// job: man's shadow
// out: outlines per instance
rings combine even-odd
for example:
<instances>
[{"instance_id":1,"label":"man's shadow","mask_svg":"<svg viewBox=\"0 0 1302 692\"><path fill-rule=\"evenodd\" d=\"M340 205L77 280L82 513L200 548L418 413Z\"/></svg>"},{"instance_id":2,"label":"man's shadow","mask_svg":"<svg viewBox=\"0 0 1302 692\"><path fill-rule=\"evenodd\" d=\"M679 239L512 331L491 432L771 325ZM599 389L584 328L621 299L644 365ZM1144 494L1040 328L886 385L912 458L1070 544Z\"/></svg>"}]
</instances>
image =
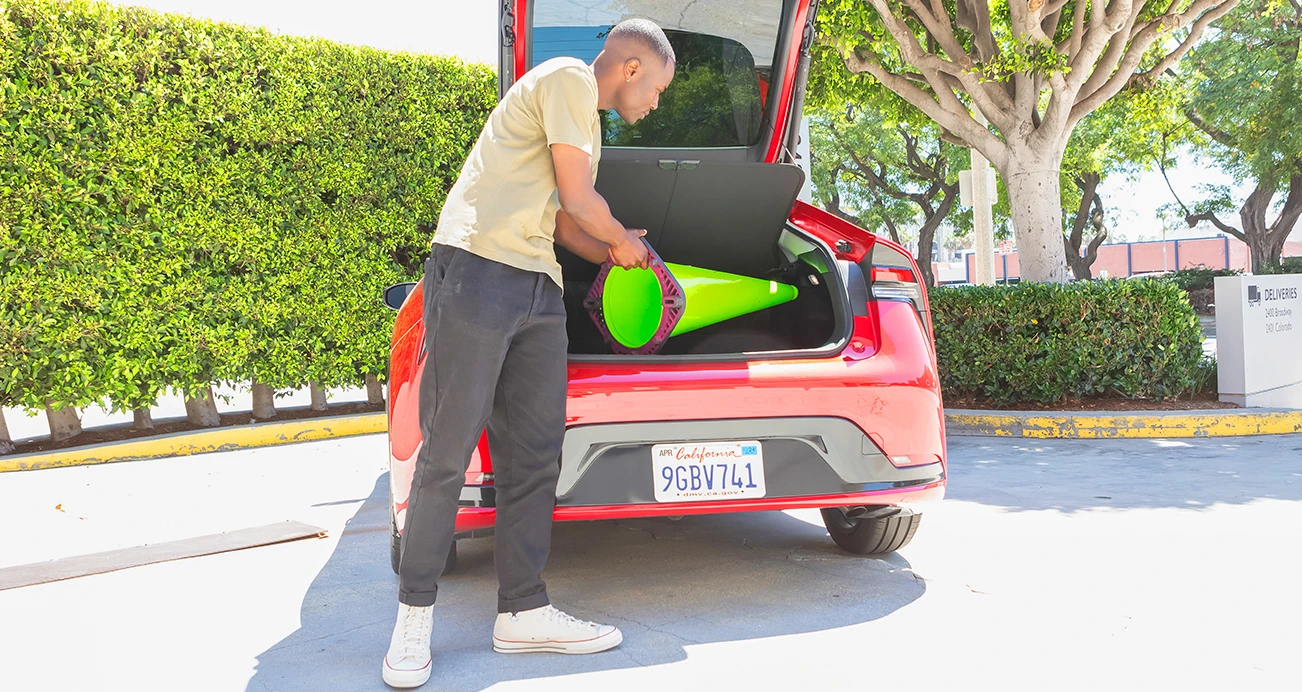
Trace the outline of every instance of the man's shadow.
<instances>
[{"instance_id":1,"label":"man's shadow","mask_svg":"<svg viewBox=\"0 0 1302 692\"><path fill-rule=\"evenodd\" d=\"M577 617L618 625L625 641L615 650L589 656L495 654L490 647L497 588L491 537L459 541L459 569L441 581L433 638L433 675L425 689L480 691L499 682L670 663L686 659L686 646L826 630L879 619L919 598L926 588L899 554L877 559L848 555L836 548L822 526L778 511L665 519L556 523L553 534L553 550L545 576L553 604ZM397 614L397 580L389 565L388 475L381 475L370 497L347 523L335 550L309 588L301 605L301 627L259 656L248 691L387 690L379 672Z\"/></svg>"}]
</instances>

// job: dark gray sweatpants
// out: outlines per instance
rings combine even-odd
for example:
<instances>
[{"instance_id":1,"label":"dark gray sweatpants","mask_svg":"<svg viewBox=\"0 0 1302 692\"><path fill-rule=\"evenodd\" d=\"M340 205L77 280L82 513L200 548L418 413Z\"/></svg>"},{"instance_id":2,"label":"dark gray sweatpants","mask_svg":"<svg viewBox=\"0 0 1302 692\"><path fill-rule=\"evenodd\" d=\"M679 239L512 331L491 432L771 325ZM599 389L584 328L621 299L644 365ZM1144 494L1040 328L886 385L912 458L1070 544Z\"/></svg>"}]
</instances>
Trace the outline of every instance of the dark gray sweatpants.
<instances>
[{"instance_id":1,"label":"dark gray sweatpants","mask_svg":"<svg viewBox=\"0 0 1302 692\"><path fill-rule=\"evenodd\" d=\"M419 391L420 425L423 441L417 457L403 534L399 574L399 600L413 606L433 605L453 536L457 505L472 452L487 425L496 497L495 560L499 583L498 612L518 612L550 604L541 575L550 550L552 518L565 427L567 338L565 309L560 289L546 274L524 271L443 245L435 245L425 265L423 310L427 353Z\"/></svg>"}]
</instances>

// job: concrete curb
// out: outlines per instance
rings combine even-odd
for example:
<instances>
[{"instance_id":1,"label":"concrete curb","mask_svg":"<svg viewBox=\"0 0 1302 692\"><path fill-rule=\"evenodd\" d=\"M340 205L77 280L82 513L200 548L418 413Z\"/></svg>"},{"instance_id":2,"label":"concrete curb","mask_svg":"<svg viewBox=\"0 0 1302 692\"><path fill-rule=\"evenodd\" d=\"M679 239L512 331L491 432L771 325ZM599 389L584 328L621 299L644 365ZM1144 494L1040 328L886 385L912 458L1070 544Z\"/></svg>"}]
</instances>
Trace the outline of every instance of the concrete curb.
<instances>
[{"instance_id":1,"label":"concrete curb","mask_svg":"<svg viewBox=\"0 0 1302 692\"><path fill-rule=\"evenodd\" d=\"M1302 410L1280 409L1222 409L1178 411L1093 412L1009 411L955 410L946 411L946 430L949 435L974 436L1073 439L1146 438L1197 438L1302 433Z\"/></svg>"},{"instance_id":2,"label":"concrete curb","mask_svg":"<svg viewBox=\"0 0 1302 692\"><path fill-rule=\"evenodd\" d=\"M1041 412L956 410L946 411L946 427L948 435L1069 439L1218 437L1302 433L1302 410L1262 409L1201 410L1165 412ZM238 426L180 433L64 450L0 457L0 472L42 469L192 455L210 452L246 449L387 432L387 414L377 412Z\"/></svg>"},{"instance_id":3,"label":"concrete curb","mask_svg":"<svg viewBox=\"0 0 1302 692\"><path fill-rule=\"evenodd\" d=\"M0 472L41 469L191 455L217 451L228 451L386 432L387 428L387 413L375 412L276 422L268 422L198 431L191 431L77 448L0 457Z\"/></svg>"}]
</instances>

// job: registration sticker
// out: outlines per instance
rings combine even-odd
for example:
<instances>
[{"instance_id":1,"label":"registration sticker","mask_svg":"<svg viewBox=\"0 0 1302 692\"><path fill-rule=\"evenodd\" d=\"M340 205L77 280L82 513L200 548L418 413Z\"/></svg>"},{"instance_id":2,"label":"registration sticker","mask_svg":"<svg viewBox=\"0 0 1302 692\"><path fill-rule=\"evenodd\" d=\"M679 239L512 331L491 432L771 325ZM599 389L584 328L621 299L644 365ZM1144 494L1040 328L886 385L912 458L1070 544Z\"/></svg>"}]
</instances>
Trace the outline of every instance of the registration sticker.
<instances>
[{"instance_id":1,"label":"registration sticker","mask_svg":"<svg viewBox=\"0 0 1302 692\"><path fill-rule=\"evenodd\" d=\"M655 497L658 502L687 502L753 498L766 496L762 446L759 441L735 441L731 442L668 444L653 445L652 452Z\"/></svg>"}]
</instances>

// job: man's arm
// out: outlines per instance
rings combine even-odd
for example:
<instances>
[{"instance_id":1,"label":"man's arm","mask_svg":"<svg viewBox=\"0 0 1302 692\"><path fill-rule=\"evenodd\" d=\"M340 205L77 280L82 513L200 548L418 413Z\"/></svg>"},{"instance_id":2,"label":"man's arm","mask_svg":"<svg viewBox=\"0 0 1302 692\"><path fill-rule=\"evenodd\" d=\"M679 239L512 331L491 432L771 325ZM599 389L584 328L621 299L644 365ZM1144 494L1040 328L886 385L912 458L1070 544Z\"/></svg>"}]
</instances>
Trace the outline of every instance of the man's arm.
<instances>
[{"instance_id":1,"label":"man's arm","mask_svg":"<svg viewBox=\"0 0 1302 692\"><path fill-rule=\"evenodd\" d=\"M591 179L591 157L582 150L570 145L558 143L551 146L561 210L582 232L609 247L609 254L615 263L625 268L647 267L650 254L639 238L644 232L626 229L611 215L607 202L594 190ZM561 214L557 213L558 229L561 222Z\"/></svg>"},{"instance_id":2,"label":"man's arm","mask_svg":"<svg viewBox=\"0 0 1302 692\"><path fill-rule=\"evenodd\" d=\"M563 209L557 212L555 228L555 241L578 256L595 264L601 264L606 261L610 253L611 246L586 233ZM629 229L638 231L639 236L646 234L645 230L637 229Z\"/></svg>"}]
</instances>

